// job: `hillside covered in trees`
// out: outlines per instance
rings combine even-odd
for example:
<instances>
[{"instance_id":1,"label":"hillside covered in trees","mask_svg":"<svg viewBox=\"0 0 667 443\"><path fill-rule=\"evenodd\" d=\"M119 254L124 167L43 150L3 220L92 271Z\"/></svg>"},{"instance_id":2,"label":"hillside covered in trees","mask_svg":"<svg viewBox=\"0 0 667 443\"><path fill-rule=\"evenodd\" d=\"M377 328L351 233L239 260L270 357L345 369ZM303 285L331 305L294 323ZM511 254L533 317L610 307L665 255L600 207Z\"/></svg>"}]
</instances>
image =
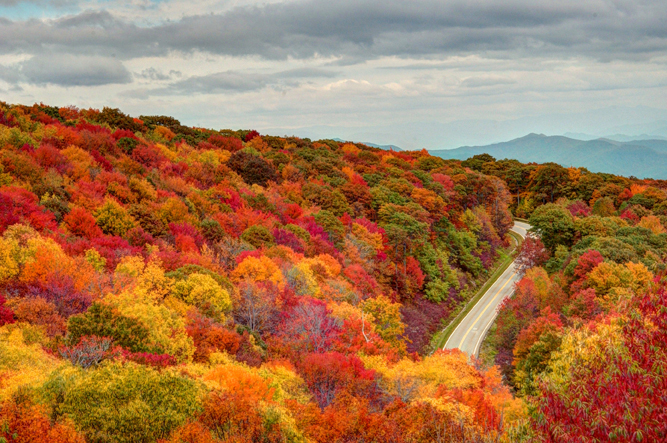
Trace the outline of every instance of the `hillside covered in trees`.
<instances>
[{"instance_id":1,"label":"hillside covered in trees","mask_svg":"<svg viewBox=\"0 0 667 443\"><path fill-rule=\"evenodd\" d=\"M0 105L0 400L0 436L7 441L173 442L394 441L494 441L508 425L524 416L523 407L502 384L498 370L470 366L460 352L428 352L429 339L453 309L484 279L502 248L508 245L505 235L511 225L510 196L501 180L419 152L389 152L361 145L260 136L255 131L216 131L186 127L170 117L129 117L114 109L95 110Z\"/></svg>"},{"instance_id":2,"label":"hillside covered in trees","mask_svg":"<svg viewBox=\"0 0 667 443\"><path fill-rule=\"evenodd\" d=\"M664 293L659 285L667 249L664 229L667 204L662 182L634 180L553 165L528 165L481 156L463 162L432 157L425 152L393 152L358 144L263 136L254 131L211 130L184 126L169 116L127 116L120 111L1 104L0 109L0 438L7 442L407 442L593 441L591 432L615 432L620 440L647 438L665 436L657 394L666 386L659 368L665 361ZM432 351L429 340L473 294L510 247L511 211L530 220L545 241L525 241L519 257L527 272L514 298L505 303L494 335L497 365L486 366L457 351ZM604 403L610 379L618 383L616 411ZM583 411L577 415L567 413L574 405Z\"/></svg>"},{"instance_id":3,"label":"hillside covered in trees","mask_svg":"<svg viewBox=\"0 0 667 443\"><path fill-rule=\"evenodd\" d=\"M528 218L537 236L524 241L517 260L524 278L517 284L513 298L506 300L500 309L495 330L490 337L493 361L517 395L527 400L533 407L533 432L544 441L572 442L617 441L666 441L667 379L663 369L667 360L667 297L664 286L667 252L667 198L664 181L641 181L550 164L522 164L512 160L497 161L486 153L466 160L462 164L504 179L515 197L515 212Z\"/></svg>"}]
</instances>

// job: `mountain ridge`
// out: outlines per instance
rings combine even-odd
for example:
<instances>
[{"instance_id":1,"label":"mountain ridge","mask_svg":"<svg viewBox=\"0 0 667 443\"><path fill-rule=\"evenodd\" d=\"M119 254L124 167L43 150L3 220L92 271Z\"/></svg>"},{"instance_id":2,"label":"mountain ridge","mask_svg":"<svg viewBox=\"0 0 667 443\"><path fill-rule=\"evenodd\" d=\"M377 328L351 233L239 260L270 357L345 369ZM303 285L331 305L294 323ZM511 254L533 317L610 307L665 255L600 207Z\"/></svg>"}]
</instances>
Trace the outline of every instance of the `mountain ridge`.
<instances>
[{"instance_id":1,"label":"mountain ridge","mask_svg":"<svg viewBox=\"0 0 667 443\"><path fill-rule=\"evenodd\" d=\"M667 179L667 140L636 140L624 142L602 138L591 140L579 140L563 136L548 136L543 134L531 133L525 136L504 142L481 146L465 146L449 150L429 150L430 154L446 159L462 160L478 154L487 153L499 159L506 158L514 159L524 162L534 162L539 163L552 162L567 166L585 167L591 171L624 175L644 178Z\"/></svg>"}]
</instances>

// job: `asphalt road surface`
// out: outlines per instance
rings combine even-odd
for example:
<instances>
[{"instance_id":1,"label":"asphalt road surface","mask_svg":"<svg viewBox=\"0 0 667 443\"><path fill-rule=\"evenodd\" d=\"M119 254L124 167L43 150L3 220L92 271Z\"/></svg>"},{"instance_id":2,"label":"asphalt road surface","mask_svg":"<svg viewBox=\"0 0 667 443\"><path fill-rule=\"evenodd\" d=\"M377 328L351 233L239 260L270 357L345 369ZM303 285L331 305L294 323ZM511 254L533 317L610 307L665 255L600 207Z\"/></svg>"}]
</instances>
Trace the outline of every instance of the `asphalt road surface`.
<instances>
[{"instance_id":1,"label":"asphalt road surface","mask_svg":"<svg viewBox=\"0 0 667 443\"><path fill-rule=\"evenodd\" d=\"M458 348L470 356L477 356L483 339L487 331L491 326L497 315L499 306L504 299L512 295L515 283L520 279L515 270L515 263L513 262L487 291L461 322L453 332L446 343L444 349ZM512 231L525 238L527 231L531 227L526 223L515 221Z\"/></svg>"}]
</instances>

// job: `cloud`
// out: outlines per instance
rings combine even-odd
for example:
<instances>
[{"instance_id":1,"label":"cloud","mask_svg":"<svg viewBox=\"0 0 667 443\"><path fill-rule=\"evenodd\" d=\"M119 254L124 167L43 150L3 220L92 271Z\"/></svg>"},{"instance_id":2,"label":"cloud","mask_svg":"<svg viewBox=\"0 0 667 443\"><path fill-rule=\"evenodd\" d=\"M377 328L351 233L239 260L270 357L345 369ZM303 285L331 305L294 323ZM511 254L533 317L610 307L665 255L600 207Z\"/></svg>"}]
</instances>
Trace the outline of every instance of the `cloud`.
<instances>
[{"instance_id":1,"label":"cloud","mask_svg":"<svg viewBox=\"0 0 667 443\"><path fill-rule=\"evenodd\" d=\"M392 128L403 121L444 122L484 115L501 121L539 113L599 108L614 105L630 107L640 103L663 109L667 75L667 5L664 0L386 0L378 2L351 0L203 0L194 8L184 0L79 1L71 8L57 9L50 0L26 0L33 3L4 8L0 18L0 85L5 101L118 107L134 115L175 115L188 124L245 127L293 127L324 124L364 128L380 124ZM419 127L401 127L402 137L414 138L410 145L418 148ZM452 131L438 135L432 137L441 143ZM461 134L478 130L464 126L457 129ZM593 122L579 132L595 132ZM466 144L461 136L446 143ZM402 138L384 141L401 145ZM487 130L496 133L499 125Z\"/></svg>"},{"instance_id":2,"label":"cloud","mask_svg":"<svg viewBox=\"0 0 667 443\"><path fill-rule=\"evenodd\" d=\"M55 54L57 55L35 56L20 64L20 75L16 80L38 85L45 85L50 84L62 86L96 86L112 84L121 84L131 82L131 74L120 61L112 58L92 56L76 56L64 54Z\"/></svg>"},{"instance_id":3,"label":"cloud","mask_svg":"<svg viewBox=\"0 0 667 443\"><path fill-rule=\"evenodd\" d=\"M267 74L230 70L201 76L193 76L173 83L167 87L154 90L154 95L162 95L171 93L182 94L215 94L219 93L256 91L271 86L278 88L289 88L298 86L308 79L317 78L329 78L337 76L338 72L316 68L299 68Z\"/></svg>"},{"instance_id":4,"label":"cloud","mask_svg":"<svg viewBox=\"0 0 667 443\"><path fill-rule=\"evenodd\" d=\"M337 71L333 71L324 69L316 68L298 68L284 71L274 74L273 77L278 78L301 78L299 79L308 78L332 78L341 74Z\"/></svg>"},{"instance_id":5,"label":"cloud","mask_svg":"<svg viewBox=\"0 0 667 443\"><path fill-rule=\"evenodd\" d=\"M62 7L66 6L75 2L75 0L0 0L0 7L13 7L24 4L38 4L42 5L47 4L57 7Z\"/></svg>"},{"instance_id":6,"label":"cloud","mask_svg":"<svg viewBox=\"0 0 667 443\"><path fill-rule=\"evenodd\" d=\"M165 74L161 71L153 67L151 67L141 71L141 73L135 75L141 78L149 80L160 81L169 80L175 77L181 77L183 72L175 70L170 70L168 74Z\"/></svg>"},{"instance_id":7,"label":"cloud","mask_svg":"<svg viewBox=\"0 0 667 443\"><path fill-rule=\"evenodd\" d=\"M501 2L486 0L455 0L444 2L437 0L362 2L354 0L306 0L239 7L218 14L194 15L150 26L140 26L104 11L88 11L54 20L0 21L0 51L7 53L20 50L33 51L54 48L90 54L114 53L119 58L166 55L174 51L189 53L194 51L231 56L254 56L277 60L329 57L339 58L345 64L352 60L362 61L383 56L414 57L430 57L451 54L482 52L506 53L517 57L553 54L563 57L582 55L598 59L647 58L667 52L667 2L656 0L637 2L633 0L597 0L586 2L578 0L508 0Z\"/></svg>"},{"instance_id":8,"label":"cloud","mask_svg":"<svg viewBox=\"0 0 667 443\"><path fill-rule=\"evenodd\" d=\"M139 88L137 89L132 89L120 92L118 96L123 98L137 100L146 100L150 98L151 94L151 90L147 88Z\"/></svg>"},{"instance_id":9,"label":"cloud","mask_svg":"<svg viewBox=\"0 0 667 443\"><path fill-rule=\"evenodd\" d=\"M232 91L241 92L256 90L264 88L267 85L268 77L263 75L243 73L236 71L227 71L203 76L193 76L173 84L168 89L168 91L187 94L192 93L216 93Z\"/></svg>"},{"instance_id":10,"label":"cloud","mask_svg":"<svg viewBox=\"0 0 667 443\"><path fill-rule=\"evenodd\" d=\"M4 65L0 65L0 79L8 83L13 84L18 83L21 78L21 75L18 66L14 65L10 65L8 66Z\"/></svg>"},{"instance_id":11,"label":"cloud","mask_svg":"<svg viewBox=\"0 0 667 443\"><path fill-rule=\"evenodd\" d=\"M515 84L516 80L513 79L495 75L483 75L481 76L469 77L465 79L461 82L461 85L470 88L474 88L494 86Z\"/></svg>"}]
</instances>

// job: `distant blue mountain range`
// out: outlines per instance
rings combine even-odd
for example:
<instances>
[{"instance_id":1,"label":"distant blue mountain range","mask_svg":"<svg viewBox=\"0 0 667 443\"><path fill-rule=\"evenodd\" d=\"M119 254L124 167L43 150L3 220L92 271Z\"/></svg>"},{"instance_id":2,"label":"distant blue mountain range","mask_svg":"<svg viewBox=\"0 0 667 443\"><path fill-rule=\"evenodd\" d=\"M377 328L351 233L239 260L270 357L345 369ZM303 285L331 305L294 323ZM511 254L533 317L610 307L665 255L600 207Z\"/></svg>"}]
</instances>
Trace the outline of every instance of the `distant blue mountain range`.
<instances>
[{"instance_id":1,"label":"distant blue mountain range","mask_svg":"<svg viewBox=\"0 0 667 443\"><path fill-rule=\"evenodd\" d=\"M431 155L447 159L456 159L463 160L478 154L487 153L498 159L514 159L524 162L534 162L538 163L553 162L566 166L584 167L593 172L603 172L626 176L633 176L641 178L667 179L667 140L645 140L617 141L604 138L586 141L560 136L548 136L540 134L531 134L511 141L483 146L467 146L449 150L430 150Z\"/></svg>"}]
</instances>

